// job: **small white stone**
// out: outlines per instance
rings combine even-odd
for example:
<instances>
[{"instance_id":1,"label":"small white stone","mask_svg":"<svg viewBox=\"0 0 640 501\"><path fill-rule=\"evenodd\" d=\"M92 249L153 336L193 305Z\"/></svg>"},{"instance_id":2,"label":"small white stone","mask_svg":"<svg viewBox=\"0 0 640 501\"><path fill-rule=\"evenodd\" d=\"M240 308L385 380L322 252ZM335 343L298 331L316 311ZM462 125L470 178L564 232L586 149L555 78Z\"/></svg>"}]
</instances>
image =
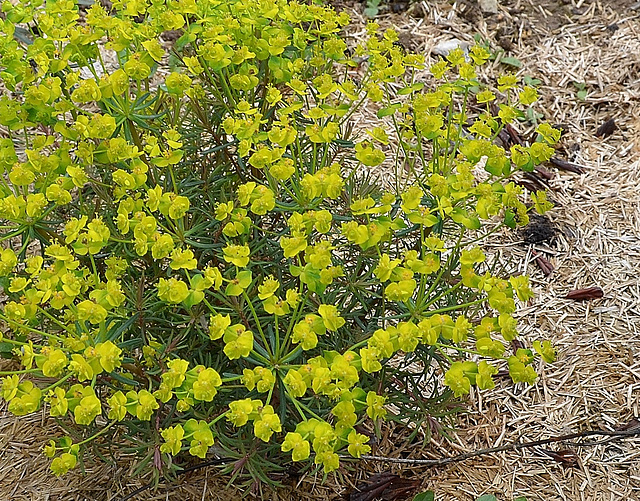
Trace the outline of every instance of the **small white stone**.
<instances>
[{"instance_id":1,"label":"small white stone","mask_svg":"<svg viewBox=\"0 0 640 501\"><path fill-rule=\"evenodd\" d=\"M445 57L454 50L459 48L463 50L466 56L471 45L467 42L456 39L451 39L440 42L432 49L432 53L438 55Z\"/></svg>"},{"instance_id":2,"label":"small white stone","mask_svg":"<svg viewBox=\"0 0 640 501\"><path fill-rule=\"evenodd\" d=\"M480 8L484 13L495 14L498 12L498 4L497 0L478 0L479 6Z\"/></svg>"}]
</instances>

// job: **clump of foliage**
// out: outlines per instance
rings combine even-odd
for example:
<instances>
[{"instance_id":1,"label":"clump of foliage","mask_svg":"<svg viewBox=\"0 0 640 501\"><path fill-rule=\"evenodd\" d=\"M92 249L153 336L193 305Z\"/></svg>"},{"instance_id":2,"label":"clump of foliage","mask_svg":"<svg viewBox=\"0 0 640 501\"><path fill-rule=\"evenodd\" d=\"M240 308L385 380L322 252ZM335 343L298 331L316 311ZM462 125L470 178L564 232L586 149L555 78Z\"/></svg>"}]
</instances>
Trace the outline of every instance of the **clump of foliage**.
<instances>
[{"instance_id":1,"label":"clump of foliage","mask_svg":"<svg viewBox=\"0 0 640 501\"><path fill-rule=\"evenodd\" d=\"M535 382L534 351L522 348L509 357L505 344L516 338L515 304L532 297L526 276L503 276L477 244L503 226L526 225L529 210L546 211L545 193L531 194L532 208L527 207L511 175L550 158L559 133L547 125L539 125L540 142L506 151L491 140L537 98L532 88L519 89L514 75L498 81L501 103L496 117L488 109L497 95L479 85L474 68L489 57L482 48L472 48L469 62L459 50L429 68L435 88L425 89L424 58L394 46L396 34L371 24L367 41L349 51L340 33L349 17L322 6L281 0L115 1L110 11L98 3L80 7L70 0L5 2L0 41L0 77L6 90L0 98L0 152L1 284L8 298L2 306L3 350L20 362L20 368L3 372L1 396L17 417L44 409L69 430L68 436L53 438L44 448L55 474L67 473L90 445L140 452L141 464L162 475L177 471L173 456L214 454L239 459L233 468L263 479L288 457L331 472L339 467L341 453L357 458L372 450L359 424L386 418L385 400L402 391L384 380L392 360L406 359L439 370L454 396L492 387L500 363L507 367L514 382ZM380 124L352 139L352 116L365 104L379 109ZM397 172L388 190L363 182L362 170L383 164ZM533 347L545 360L553 359L553 350L547 340ZM472 99L487 110L470 117L467 104ZM177 32L179 37L170 48L161 36Z\"/></svg>"}]
</instances>

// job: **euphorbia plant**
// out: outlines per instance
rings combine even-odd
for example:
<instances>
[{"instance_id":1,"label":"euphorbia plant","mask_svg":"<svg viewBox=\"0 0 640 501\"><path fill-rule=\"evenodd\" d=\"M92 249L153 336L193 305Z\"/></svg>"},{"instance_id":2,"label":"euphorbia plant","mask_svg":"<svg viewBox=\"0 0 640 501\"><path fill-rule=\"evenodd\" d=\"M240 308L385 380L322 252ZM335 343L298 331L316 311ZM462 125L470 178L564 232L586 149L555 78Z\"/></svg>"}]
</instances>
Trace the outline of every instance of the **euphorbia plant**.
<instances>
[{"instance_id":1,"label":"euphorbia plant","mask_svg":"<svg viewBox=\"0 0 640 501\"><path fill-rule=\"evenodd\" d=\"M532 89L518 89L515 76L502 77L497 84L503 100L495 117L487 106L497 95L480 85L474 69L489 57L482 48L455 52L429 68L437 87L426 92L424 58L397 49L393 30L380 35L372 23L368 40L350 53L339 33L349 18L328 8L291 2L211 0L198 2L114 2L111 12L98 4L80 10L72 1L5 3L0 75L9 92L0 99L0 122L8 136L1 141L3 249L0 255L1 283L8 298L0 315L4 330L3 346L10 346L22 367L4 372L2 395L11 413L22 415L44 409L62 422L77 424L70 436L52 441L44 448L57 475L73 467L85 445L93 442L136 451L157 471L174 467L171 457L185 452L203 459L215 443L255 473L285 452L294 461L311 461L329 472L339 467L341 453L359 457L372 449L358 425L386 417L385 392L401 391L374 377L394 359L415 357L425 367L438 360L444 383L456 396L493 387L498 364L505 363L514 381L535 382L534 352L525 348L507 356L505 343L516 338L515 304L532 297L526 277L502 275L480 245L502 226L526 225L529 210L511 176L549 158L559 133L545 124L538 127L540 142L506 151L491 141L536 98ZM352 117L365 103L378 108L381 122L354 141ZM363 182L362 170L395 164L396 176L388 189ZM180 35L169 52L160 35L174 29ZM549 208L543 193L530 194L535 211ZM547 361L554 357L547 340L534 348ZM488 110L470 114L471 99Z\"/></svg>"}]
</instances>

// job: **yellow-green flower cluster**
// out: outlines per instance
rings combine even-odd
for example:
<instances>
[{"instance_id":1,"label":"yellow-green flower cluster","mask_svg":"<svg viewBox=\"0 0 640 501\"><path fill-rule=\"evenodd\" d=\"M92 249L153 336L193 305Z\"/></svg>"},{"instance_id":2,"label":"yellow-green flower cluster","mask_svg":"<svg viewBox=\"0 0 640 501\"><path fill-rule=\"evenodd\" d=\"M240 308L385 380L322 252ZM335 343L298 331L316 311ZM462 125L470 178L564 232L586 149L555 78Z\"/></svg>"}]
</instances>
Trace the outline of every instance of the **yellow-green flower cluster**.
<instances>
[{"instance_id":1,"label":"yellow-green flower cluster","mask_svg":"<svg viewBox=\"0 0 640 501\"><path fill-rule=\"evenodd\" d=\"M507 179L516 170L529 170L550 158L560 133L545 123L537 127L538 141L505 150L491 140L538 97L534 88L520 88L513 74L497 79L497 93L478 84L474 68L490 57L483 48L455 52L429 69L441 83L429 91L415 78L425 59L399 49L393 29L379 35L376 23L368 25L369 38L350 52L340 34L349 17L318 5L282 0L114 1L111 10L96 2L82 11L74 1L4 2L0 34L0 80L11 93L0 97L0 123L9 133L0 142L0 220L0 286L8 297L0 313L4 334L22 368L4 375L0 394L13 414L21 416L41 409L86 429L86 438L74 444L67 436L44 447L55 475L74 468L85 445L130 420L144 443L160 443L159 452L175 456L184 450L203 459L220 434L240 451L255 437L300 461L310 457L328 473L338 468L341 450L357 458L369 452L368 438L355 427L386 417L384 383L373 385L364 373L378 373L396 354L411 355L425 345L451 361L442 379L456 396L493 386L498 363L507 366L514 382L534 382L534 353L551 362L556 354L547 340L505 357L507 343L516 337L515 306L533 296L526 278L494 275L481 248L460 243L477 240L487 219L501 220L508 227L527 224L529 210L522 187ZM359 181L359 170L394 160L412 175L412 183L383 194ZM364 102L379 103L378 118L393 117L394 131L376 125L362 138L351 138L350 118ZM544 192L528 194L537 212L551 208ZM160 36L169 30L181 33L170 55ZM471 93L487 109L471 117L465 108ZM467 315L471 305L488 312L479 320ZM37 25L31 43L23 42L25 27ZM106 65L108 51L118 56L116 68ZM165 78L155 70L166 63L171 67ZM463 353L474 353L474 361L460 359ZM360 64L366 77L355 79Z\"/></svg>"}]
</instances>

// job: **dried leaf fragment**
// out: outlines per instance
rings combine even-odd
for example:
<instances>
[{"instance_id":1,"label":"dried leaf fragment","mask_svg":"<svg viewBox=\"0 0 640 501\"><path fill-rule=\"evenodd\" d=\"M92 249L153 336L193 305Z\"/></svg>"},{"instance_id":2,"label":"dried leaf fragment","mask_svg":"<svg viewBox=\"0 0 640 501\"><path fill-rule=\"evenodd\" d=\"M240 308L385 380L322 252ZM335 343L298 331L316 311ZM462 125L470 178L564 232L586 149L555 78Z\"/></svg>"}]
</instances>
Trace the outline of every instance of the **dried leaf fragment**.
<instances>
[{"instance_id":1,"label":"dried leaf fragment","mask_svg":"<svg viewBox=\"0 0 640 501\"><path fill-rule=\"evenodd\" d=\"M526 348L524 344L521 340L517 339L513 339L510 344L513 351L513 354L516 355L517 351L520 349Z\"/></svg>"},{"instance_id":2,"label":"dried leaf fragment","mask_svg":"<svg viewBox=\"0 0 640 501\"><path fill-rule=\"evenodd\" d=\"M615 429L617 431L632 431L638 429L640 429L640 422L637 418L632 418L629 422L624 424L620 426Z\"/></svg>"},{"instance_id":3,"label":"dried leaf fragment","mask_svg":"<svg viewBox=\"0 0 640 501\"><path fill-rule=\"evenodd\" d=\"M536 265L538 266L545 276L549 276L554 270L554 267L551 262L547 260L544 256L535 251L532 251L532 254L534 257Z\"/></svg>"},{"instance_id":4,"label":"dried leaf fragment","mask_svg":"<svg viewBox=\"0 0 640 501\"><path fill-rule=\"evenodd\" d=\"M554 175L553 173L544 168L540 166L536 166L534 172L539 176L546 180L550 180L553 179Z\"/></svg>"},{"instance_id":5,"label":"dried leaf fragment","mask_svg":"<svg viewBox=\"0 0 640 501\"><path fill-rule=\"evenodd\" d=\"M611 135L615 131L617 127L615 121L615 119L611 118L604 122L596 131L595 136L605 138Z\"/></svg>"},{"instance_id":6,"label":"dried leaf fragment","mask_svg":"<svg viewBox=\"0 0 640 501\"><path fill-rule=\"evenodd\" d=\"M574 290L568 293L565 297L567 299L571 299L581 301L601 298L605 295L603 291L599 286L587 288Z\"/></svg>"},{"instance_id":7,"label":"dried leaf fragment","mask_svg":"<svg viewBox=\"0 0 640 501\"><path fill-rule=\"evenodd\" d=\"M546 190L549 188L541 182L539 179L534 176L531 176L532 173L524 173L525 179L515 180L516 184L524 187L531 192L536 192L542 190Z\"/></svg>"},{"instance_id":8,"label":"dried leaf fragment","mask_svg":"<svg viewBox=\"0 0 640 501\"><path fill-rule=\"evenodd\" d=\"M505 124L505 129L504 129L508 135L512 144L517 145L524 145L524 142L521 137L517 130L510 124Z\"/></svg>"},{"instance_id":9,"label":"dried leaf fragment","mask_svg":"<svg viewBox=\"0 0 640 501\"><path fill-rule=\"evenodd\" d=\"M555 451L545 449L541 449L542 452L554 460L559 463L564 467L575 468L580 466L579 458L575 451L570 449L566 449Z\"/></svg>"}]
</instances>

